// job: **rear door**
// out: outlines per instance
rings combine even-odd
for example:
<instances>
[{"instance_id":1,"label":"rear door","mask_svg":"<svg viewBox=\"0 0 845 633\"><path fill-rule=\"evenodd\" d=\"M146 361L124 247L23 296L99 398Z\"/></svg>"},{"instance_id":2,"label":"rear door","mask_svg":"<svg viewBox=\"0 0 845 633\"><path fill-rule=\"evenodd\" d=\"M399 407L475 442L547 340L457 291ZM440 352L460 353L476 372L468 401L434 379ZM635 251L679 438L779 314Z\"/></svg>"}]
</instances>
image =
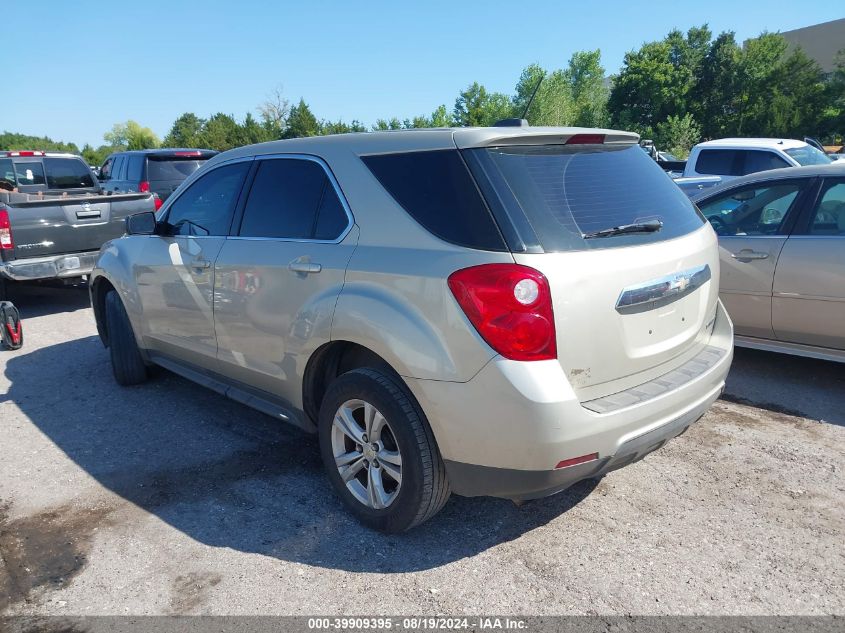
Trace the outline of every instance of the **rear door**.
<instances>
[{"instance_id":1,"label":"rear door","mask_svg":"<svg viewBox=\"0 0 845 633\"><path fill-rule=\"evenodd\" d=\"M167 234L132 238L146 241L133 270L143 313L142 334L149 348L201 368L216 370L216 343L213 314L214 263L228 233L245 178L251 164L251 159L224 164L206 173L191 184L163 213L163 219L169 228Z\"/></svg>"},{"instance_id":2,"label":"rear door","mask_svg":"<svg viewBox=\"0 0 845 633\"><path fill-rule=\"evenodd\" d=\"M777 264L774 282L772 315L774 332L781 341L845 350L845 178L823 180L819 194L806 219L787 240Z\"/></svg>"},{"instance_id":3,"label":"rear door","mask_svg":"<svg viewBox=\"0 0 845 633\"><path fill-rule=\"evenodd\" d=\"M719 237L721 268L720 296L734 323L735 331L738 335L770 339L775 337L772 327L772 288L776 265L803 192L809 187L807 178L787 181L781 180L742 186L698 203L701 211L711 224Z\"/></svg>"},{"instance_id":4,"label":"rear door","mask_svg":"<svg viewBox=\"0 0 845 633\"><path fill-rule=\"evenodd\" d=\"M226 239L215 265L215 325L221 371L228 376L294 403L301 397L300 378L313 341L329 341L331 316L344 279L346 267L357 242L357 230L353 228L351 215L336 182L325 164L314 157L279 156L256 159L257 168L236 234Z\"/></svg>"},{"instance_id":5,"label":"rear door","mask_svg":"<svg viewBox=\"0 0 845 633\"><path fill-rule=\"evenodd\" d=\"M715 316L719 265L715 236L690 201L635 144L603 145L532 145L473 149L465 153L497 218L507 214L522 237L523 249L513 249L515 262L533 267L546 275L552 290L559 360L580 398L589 399L613 393L674 369L704 348ZM598 231L634 224L652 225L660 221L660 230L602 236Z\"/></svg>"}]
</instances>

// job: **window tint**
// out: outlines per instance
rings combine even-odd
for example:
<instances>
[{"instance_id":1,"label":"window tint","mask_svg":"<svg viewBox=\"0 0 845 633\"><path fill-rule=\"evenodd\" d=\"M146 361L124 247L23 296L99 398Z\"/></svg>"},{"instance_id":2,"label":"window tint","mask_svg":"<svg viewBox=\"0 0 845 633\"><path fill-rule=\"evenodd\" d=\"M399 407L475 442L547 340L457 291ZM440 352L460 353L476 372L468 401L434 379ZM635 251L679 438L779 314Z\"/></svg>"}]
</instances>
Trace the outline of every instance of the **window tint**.
<instances>
[{"instance_id":1,"label":"window tint","mask_svg":"<svg viewBox=\"0 0 845 633\"><path fill-rule=\"evenodd\" d=\"M125 155L121 154L116 156L111 172L111 178L117 180L125 180L125 170L124 168L126 160Z\"/></svg>"},{"instance_id":2,"label":"window tint","mask_svg":"<svg viewBox=\"0 0 845 633\"><path fill-rule=\"evenodd\" d=\"M363 161L384 187L401 206L418 222L431 233L446 241L476 249L501 251L506 249L503 239L472 178L457 150L439 150L363 157Z\"/></svg>"},{"instance_id":3,"label":"window tint","mask_svg":"<svg viewBox=\"0 0 845 633\"><path fill-rule=\"evenodd\" d=\"M702 213L710 221L718 235L726 236L767 235L777 234L783 225L787 215L803 185L801 181L745 187L731 191L712 200L699 205Z\"/></svg>"},{"instance_id":4,"label":"window tint","mask_svg":"<svg viewBox=\"0 0 845 633\"><path fill-rule=\"evenodd\" d=\"M42 185L46 184L43 167L41 161L32 161L28 162L14 162L15 172L17 180L19 186L34 185Z\"/></svg>"},{"instance_id":5,"label":"window tint","mask_svg":"<svg viewBox=\"0 0 845 633\"><path fill-rule=\"evenodd\" d=\"M819 165L832 163L832 159L828 156L814 147L808 145L805 147L785 149L784 151L788 154L802 166L811 165Z\"/></svg>"},{"instance_id":6,"label":"window tint","mask_svg":"<svg viewBox=\"0 0 845 633\"><path fill-rule=\"evenodd\" d=\"M14 187L17 185L16 180L14 166L11 159L4 158L0 160L0 180L3 180L5 185Z\"/></svg>"},{"instance_id":7,"label":"window tint","mask_svg":"<svg viewBox=\"0 0 845 633\"><path fill-rule=\"evenodd\" d=\"M816 208L810 230L810 234L823 235L845 235L845 181L834 182L825 183L822 195Z\"/></svg>"},{"instance_id":8,"label":"window tint","mask_svg":"<svg viewBox=\"0 0 845 633\"><path fill-rule=\"evenodd\" d=\"M702 226L703 221L688 198L650 157L636 145L616 146L538 145L469 150L471 157L478 160L478 178L487 180L490 186L482 185L491 205L500 205L519 232L527 225L535 233L540 245L546 251L579 250L633 245L665 240L688 233ZM605 238L584 239L586 234L623 225L654 221L662 221L662 228L656 232L623 234Z\"/></svg>"},{"instance_id":9,"label":"window tint","mask_svg":"<svg viewBox=\"0 0 845 633\"><path fill-rule=\"evenodd\" d=\"M46 171L47 186L51 189L61 189L95 187L90 168L82 160L65 158L55 158L45 157L43 161Z\"/></svg>"},{"instance_id":10,"label":"window tint","mask_svg":"<svg viewBox=\"0 0 845 633\"><path fill-rule=\"evenodd\" d=\"M228 234L232 215L246 174L251 163L247 161L220 167L209 172L188 187L171 206L166 220L173 228L172 233L177 235L214 236L224 236Z\"/></svg>"},{"instance_id":11,"label":"window tint","mask_svg":"<svg viewBox=\"0 0 845 633\"><path fill-rule=\"evenodd\" d=\"M331 183L327 183L318 212L314 235L314 238L320 240L334 240L339 237L349 224L349 219L335 190Z\"/></svg>"},{"instance_id":12,"label":"window tint","mask_svg":"<svg viewBox=\"0 0 845 633\"><path fill-rule=\"evenodd\" d=\"M133 182L139 182L143 180L142 175L144 159L144 155L140 154L132 154L127 156L128 166L126 179Z\"/></svg>"},{"instance_id":13,"label":"window tint","mask_svg":"<svg viewBox=\"0 0 845 633\"><path fill-rule=\"evenodd\" d=\"M788 162L780 156L773 152L769 151L763 151L751 150L745 152L745 163L742 171L743 175L763 171L782 168L790 166Z\"/></svg>"},{"instance_id":14,"label":"window tint","mask_svg":"<svg viewBox=\"0 0 845 633\"><path fill-rule=\"evenodd\" d=\"M311 160L293 159L272 159L261 161L246 204L239 234L243 236L255 237L301 239L312 239L318 210L327 187L331 189L325 172L319 164Z\"/></svg>"},{"instance_id":15,"label":"window tint","mask_svg":"<svg viewBox=\"0 0 845 633\"><path fill-rule=\"evenodd\" d=\"M736 150L701 149L696 162L695 171L700 174L713 175L732 175L736 176L741 175L741 170L740 157Z\"/></svg>"},{"instance_id":16,"label":"window tint","mask_svg":"<svg viewBox=\"0 0 845 633\"><path fill-rule=\"evenodd\" d=\"M161 159L154 157L149 157L147 166L148 172L147 180L151 181L166 180L180 181L184 180L200 168L204 164L205 160L197 160Z\"/></svg>"},{"instance_id":17,"label":"window tint","mask_svg":"<svg viewBox=\"0 0 845 633\"><path fill-rule=\"evenodd\" d=\"M107 180L111 178L111 175L114 164L114 157L110 157L102 164L100 171L100 180Z\"/></svg>"}]
</instances>

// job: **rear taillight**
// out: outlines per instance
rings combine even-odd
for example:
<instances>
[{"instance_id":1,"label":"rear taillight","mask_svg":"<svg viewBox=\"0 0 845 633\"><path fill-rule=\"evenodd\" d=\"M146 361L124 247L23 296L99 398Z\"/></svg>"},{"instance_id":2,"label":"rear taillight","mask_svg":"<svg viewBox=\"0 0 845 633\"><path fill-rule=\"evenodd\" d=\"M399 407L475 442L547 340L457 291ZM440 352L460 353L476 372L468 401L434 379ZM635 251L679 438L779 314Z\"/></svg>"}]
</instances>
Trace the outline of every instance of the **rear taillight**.
<instances>
[{"instance_id":1,"label":"rear taillight","mask_svg":"<svg viewBox=\"0 0 845 633\"><path fill-rule=\"evenodd\" d=\"M12 236L10 219L6 208L0 208L0 249L14 249L14 242Z\"/></svg>"},{"instance_id":2,"label":"rear taillight","mask_svg":"<svg viewBox=\"0 0 845 633\"><path fill-rule=\"evenodd\" d=\"M148 181L143 181L139 183L139 192L149 192L150 190L150 185Z\"/></svg>"},{"instance_id":3,"label":"rear taillight","mask_svg":"<svg viewBox=\"0 0 845 633\"><path fill-rule=\"evenodd\" d=\"M556 359L556 338L551 293L547 279L542 273L530 267L514 264L487 264L459 270L449 276L448 285L462 309L481 336L496 352L509 359L523 361Z\"/></svg>"},{"instance_id":4,"label":"rear taillight","mask_svg":"<svg viewBox=\"0 0 845 633\"><path fill-rule=\"evenodd\" d=\"M154 200L155 210L157 211L162 207L163 203L162 199L156 194L154 192L153 196Z\"/></svg>"}]
</instances>

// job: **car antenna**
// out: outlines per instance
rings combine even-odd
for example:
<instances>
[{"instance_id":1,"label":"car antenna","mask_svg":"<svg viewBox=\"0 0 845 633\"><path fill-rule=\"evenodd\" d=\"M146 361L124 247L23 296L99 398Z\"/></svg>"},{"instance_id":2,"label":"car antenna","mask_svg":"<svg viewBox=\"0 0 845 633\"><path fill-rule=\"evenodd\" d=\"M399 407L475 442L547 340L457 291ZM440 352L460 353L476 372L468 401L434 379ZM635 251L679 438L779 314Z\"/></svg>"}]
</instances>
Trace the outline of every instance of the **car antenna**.
<instances>
[{"instance_id":1,"label":"car antenna","mask_svg":"<svg viewBox=\"0 0 845 633\"><path fill-rule=\"evenodd\" d=\"M529 109L545 76L543 74L538 81L526 105L520 118L510 118L501 120L494 123L493 127L528 127L529 124L526 118Z\"/></svg>"}]
</instances>

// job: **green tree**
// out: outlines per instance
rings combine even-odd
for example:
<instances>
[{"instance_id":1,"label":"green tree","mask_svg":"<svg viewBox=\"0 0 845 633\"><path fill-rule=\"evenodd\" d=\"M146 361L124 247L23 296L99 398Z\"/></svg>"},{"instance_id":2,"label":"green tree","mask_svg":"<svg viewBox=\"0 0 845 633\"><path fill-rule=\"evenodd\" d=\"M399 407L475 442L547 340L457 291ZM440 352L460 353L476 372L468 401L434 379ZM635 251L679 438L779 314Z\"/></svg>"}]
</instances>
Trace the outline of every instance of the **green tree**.
<instances>
[{"instance_id":1,"label":"green tree","mask_svg":"<svg viewBox=\"0 0 845 633\"><path fill-rule=\"evenodd\" d=\"M237 147L245 144L242 127L235 121L233 116L222 113L217 113L212 116L206 121L202 131L198 138L198 143L202 147L223 151Z\"/></svg>"},{"instance_id":2,"label":"green tree","mask_svg":"<svg viewBox=\"0 0 845 633\"><path fill-rule=\"evenodd\" d=\"M0 136L0 149L5 150L38 150L64 152L79 154L79 150L77 145L73 143L66 143L62 141L55 141L45 136L40 137L4 131Z\"/></svg>"},{"instance_id":3,"label":"green tree","mask_svg":"<svg viewBox=\"0 0 845 633\"><path fill-rule=\"evenodd\" d=\"M453 118L445 105L440 105L432 114L430 118L430 127L453 127L455 124Z\"/></svg>"},{"instance_id":4,"label":"green tree","mask_svg":"<svg viewBox=\"0 0 845 633\"><path fill-rule=\"evenodd\" d=\"M375 123L372 127L372 131L376 131L395 130L402 129L402 122L398 118L394 117L389 120L381 119L377 119Z\"/></svg>"},{"instance_id":5,"label":"green tree","mask_svg":"<svg viewBox=\"0 0 845 633\"><path fill-rule=\"evenodd\" d=\"M571 124L578 126L591 127L603 127L608 124L607 115L607 104L609 93L605 80L605 70L601 64L601 54L599 49L592 51L581 51L574 53L570 59L566 74L572 101L573 117Z\"/></svg>"},{"instance_id":6,"label":"green tree","mask_svg":"<svg viewBox=\"0 0 845 633\"><path fill-rule=\"evenodd\" d=\"M191 148L200 146L200 140L206 121L200 118L193 113L184 113L177 118L170 131L163 140L163 146L168 147L182 147Z\"/></svg>"},{"instance_id":7,"label":"green tree","mask_svg":"<svg viewBox=\"0 0 845 633\"><path fill-rule=\"evenodd\" d=\"M686 113L682 117L671 115L664 121L657 124L654 137L654 141L659 149L667 151L681 159L686 159L692 147L701 140L701 128L690 113Z\"/></svg>"},{"instance_id":8,"label":"green tree","mask_svg":"<svg viewBox=\"0 0 845 633\"><path fill-rule=\"evenodd\" d=\"M111 131L104 134L104 139L107 144L116 147L122 147L129 150L152 149L160 146L160 140L150 128L142 126L131 119L124 123L118 123L114 125Z\"/></svg>"},{"instance_id":9,"label":"green tree","mask_svg":"<svg viewBox=\"0 0 845 633\"><path fill-rule=\"evenodd\" d=\"M461 92L456 100L453 115L455 124L462 127L473 126L489 126L499 120L512 117L514 110L510 97L501 93L488 93L485 87L474 81L468 88Z\"/></svg>"},{"instance_id":10,"label":"green tree","mask_svg":"<svg viewBox=\"0 0 845 633\"><path fill-rule=\"evenodd\" d=\"M302 97L296 106L291 107L287 123L287 127L284 133L284 138L292 138L314 136L320 133L320 124Z\"/></svg>"}]
</instances>

